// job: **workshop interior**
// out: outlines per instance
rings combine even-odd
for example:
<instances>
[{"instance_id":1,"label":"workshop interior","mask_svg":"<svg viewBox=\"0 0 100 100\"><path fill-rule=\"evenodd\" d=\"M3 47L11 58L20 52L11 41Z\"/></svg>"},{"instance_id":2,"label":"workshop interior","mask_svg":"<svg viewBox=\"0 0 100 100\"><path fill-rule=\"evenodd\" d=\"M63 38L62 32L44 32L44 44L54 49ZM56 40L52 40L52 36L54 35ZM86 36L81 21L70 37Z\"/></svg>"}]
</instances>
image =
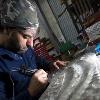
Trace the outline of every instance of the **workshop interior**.
<instances>
[{"instance_id":1,"label":"workshop interior","mask_svg":"<svg viewBox=\"0 0 100 100\"><path fill-rule=\"evenodd\" d=\"M38 35L39 35L34 41L34 48L36 48L36 52L40 55L47 57L50 61L58 59L66 61L70 61L70 62L66 67L66 68L55 73L54 73L50 83L46 90L40 98L40 100L99 100L100 98L100 66L99 68L100 62L100 56L99 58L100 50L100 0L36 0L39 15L40 27L40 31ZM93 66L95 67L90 67Z\"/></svg>"},{"instance_id":2,"label":"workshop interior","mask_svg":"<svg viewBox=\"0 0 100 100\"><path fill-rule=\"evenodd\" d=\"M17 0L0 0L0 2L5 1L1 4L0 11L1 11L0 16L1 20L0 21L3 26L0 26L0 33L6 33L9 35L0 34L0 40L7 44L0 43L5 47L6 45L9 49L4 51L1 46L0 53L1 53L0 58L0 96L4 97L7 98L6 94L8 94L10 99L8 100L18 100L20 96L26 100L26 97L33 97L35 98L34 94L37 96L34 91L34 88L38 90L42 90L41 86L45 85L46 88L40 96L39 100L100 100L100 0L29 0L34 4L35 2L37 13L36 17L35 6L32 12L32 4L27 0L19 0L16 2ZM26 22L23 24L27 24L33 25L27 18L28 14L35 16L34 20L34 26L30 27L31 26L26 27L18 26L19 22L16 26L9 26L14 24L10 23L10 24L6 23L6 18L8 18L7 22L14 19L17 24L17 19L21 19L21 23L23 23L25 19L30 22ZM17 28L18 29L17 33L21 34L15 34L12 40L16 39L16 46L19 41L22 47L24 45L28 47L23 49L27 50L23 52L23 50L19 52L11 47L11 46L15 44L10 41L7 42L5 39L10 40L10 32L13 31L12 33L16 32ZM59 62L64 61L64 67L60 68L61 67L56 67L56 71L49 73L48 68L49 70L49 65L54 67L53 63L57 61ZM32 38L32 46L27 44L26 40L28 41L29 38ZM24 12L24 16L20 13L22 16L17 15L20 11ZM32 37L34 34L33 29L37 32L36 36ZM36 76L39 71L41 72L40 76ZM23 92L22 88L26 88L27 91ZM42 82L46 83L48 80L48 84L42 84ZM7 9L3 7L3 5L6 5ZM18 5L19 9L15 9ZM25 12L24 8L28 8ZM3 56L3 52L7 52ZM56 62L56 66L60 65ZM2 9L8 12L3 12ZM9 91L6 92L6 87ZM28 99L31 100L36 100L38 99ZM8 38L1 38L5 36ZM6 82L10 80L9 84ZM11 13L10 12L14 12L14 15ZM27 34L28 32L33 35ZM42 68L46 69L45 72ZM4 15L4 20L2 16L2 15ZM46 62L47 59L50 62ZM43 64L47 66L43 67ZM10 72L8 73L5 75L6 72ZM11 53L8 52L12 50ZM12 56L14 52L14 57ZM2 76L4 72L4 77ZM19 89L20 85L22 87ZM9 90L11 90L11 95ZM21 95L16 95L20 93ZM22 91L24 94L22 96ZM23 28L23 31L20 29ZM10 42L10 46L8 45ZM5 76L7 76L7 80L6 78ZM41 76L41 78L37 78ZM37 86L35 82L37 82ZM25 15L26 12L28 13ZM23 41L22 43L21 38ZM37 30L34 29L37 28ZM43 75L44 73L45 77ZM4 24L9 24L7 25ZM18 42L17 40L18 37ZM11 66L11 71L10 69ZM13 80L14 77L14 82Z\"/></svg>"},{"instance_id":3,"label":"workshop interior","mask_svg":"<svg viewBox=\"0 0 100 100\"><path fill-rule=\"evenodd\" d=\"M100 1L98 0L56 0L36 0L36 4L37 4L39 18L40 26L40 30L38 35L34 41L33 43L35 48L36 48L36 52L40 55L46 56L47 58L53 60L51 59L71 60L75 57L84 52L94 52L98 53L95 46L99 45L100 33L99 35L100 29ZM45 49L45 50L43 49L44 47ZM43 53L44 52L46 53Z\"/></svg>"}]
</instances>

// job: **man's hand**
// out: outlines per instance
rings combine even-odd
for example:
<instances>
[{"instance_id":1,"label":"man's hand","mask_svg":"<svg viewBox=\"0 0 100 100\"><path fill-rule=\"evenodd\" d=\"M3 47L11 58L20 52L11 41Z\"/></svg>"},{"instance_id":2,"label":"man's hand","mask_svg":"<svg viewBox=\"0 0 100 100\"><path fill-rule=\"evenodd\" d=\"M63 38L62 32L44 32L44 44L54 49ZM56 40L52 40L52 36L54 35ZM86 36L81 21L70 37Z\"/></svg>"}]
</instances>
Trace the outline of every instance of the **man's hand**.
<instances>
[{"instance_id":1,"label":"man's hand","mask_svg":"<svg viewBox=\"0 0 100 100\"><path fill-rule=\"evenodd\" d=\"M31 96L35 96L40 92L42 92L40 91L46 87L48 83L48 79L47 75L49 75L42 69L41 69L39 70L35 73L33 75L30 82L28 89L29 93Z\"/></svg>"},{"instance_id":2,"label":"man's hand","mask_svg":"<svg viewBox=\"0 0 100 100\"><path fill-rule=\"evenodd\" d=\"M54 62L53 61L53 66L57 69L59 69L65 66L66 66L67 63L68 65L69 61L62 61L58 60Z\"/></svg>"}]
</instances>

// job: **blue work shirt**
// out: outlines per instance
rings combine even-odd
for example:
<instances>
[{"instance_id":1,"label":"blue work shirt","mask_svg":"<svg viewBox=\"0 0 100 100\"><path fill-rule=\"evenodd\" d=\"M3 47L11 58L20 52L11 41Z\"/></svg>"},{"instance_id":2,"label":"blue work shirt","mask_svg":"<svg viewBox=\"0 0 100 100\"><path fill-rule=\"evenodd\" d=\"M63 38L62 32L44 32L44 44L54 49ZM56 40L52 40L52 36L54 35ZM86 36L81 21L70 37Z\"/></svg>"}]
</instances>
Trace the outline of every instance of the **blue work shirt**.
<instances>
[{"instance_id":1,"label":"blue work shirt","mask_svg":"<svg viewBox=\"0 0 100 100\"><path fill-rule=\"evenodd\" d=\"M32 48L28 48L28 50L24 53L15 53L7 50L3 48L0 48L0 100L34 100L33 97L30 96L27 90L28 85L30 81L31 77L28 76L23 74L16 70L18 69L22 66L26 66L26 68L31 69L36 69L43 68L44 70L48 70L49 67L48 67L50 63L44 59L40 57L36 56L36 55L33 49Z\"/></svg>"}]
</instances>

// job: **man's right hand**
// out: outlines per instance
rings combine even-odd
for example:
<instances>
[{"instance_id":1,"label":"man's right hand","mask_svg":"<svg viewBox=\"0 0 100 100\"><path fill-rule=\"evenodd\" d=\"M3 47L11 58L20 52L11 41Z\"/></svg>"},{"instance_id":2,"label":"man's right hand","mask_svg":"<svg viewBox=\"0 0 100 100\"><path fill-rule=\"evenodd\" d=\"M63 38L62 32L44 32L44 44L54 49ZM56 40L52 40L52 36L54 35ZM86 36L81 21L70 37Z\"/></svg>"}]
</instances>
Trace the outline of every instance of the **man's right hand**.
<instances>
[{"instance_id":1,"label":"man's right hand","mask_svg":"<svg viewBox=\"0 0 100 100\"><path fill-rule=\"evenodd\" d=\"M49 75L42 69L39 70L33 74L33 75L29 84L28 91L31 96L36 96L40 91L46 87L48 83L48 79L47 75Z\"/></svg>"}]
</instances>

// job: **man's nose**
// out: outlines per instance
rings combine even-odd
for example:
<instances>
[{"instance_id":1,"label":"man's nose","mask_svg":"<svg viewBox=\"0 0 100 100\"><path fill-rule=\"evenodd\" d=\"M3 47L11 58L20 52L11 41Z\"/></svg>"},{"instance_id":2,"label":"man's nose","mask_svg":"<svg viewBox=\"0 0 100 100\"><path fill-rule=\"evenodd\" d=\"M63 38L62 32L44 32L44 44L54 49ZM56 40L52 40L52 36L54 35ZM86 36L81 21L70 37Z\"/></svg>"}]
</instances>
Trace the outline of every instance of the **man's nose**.
<instances>
[{"instance_id":1,"label":"man's nose","mask_svg":"<svg viewBox=\"0 0 100 100\"><path fill-rule=\"evenodd\" d=\"M27 46L34 46L32 45L33 43L32 44L33 40L32 39L28 39L26 43Z\"/></svg>"}]
</instances>

